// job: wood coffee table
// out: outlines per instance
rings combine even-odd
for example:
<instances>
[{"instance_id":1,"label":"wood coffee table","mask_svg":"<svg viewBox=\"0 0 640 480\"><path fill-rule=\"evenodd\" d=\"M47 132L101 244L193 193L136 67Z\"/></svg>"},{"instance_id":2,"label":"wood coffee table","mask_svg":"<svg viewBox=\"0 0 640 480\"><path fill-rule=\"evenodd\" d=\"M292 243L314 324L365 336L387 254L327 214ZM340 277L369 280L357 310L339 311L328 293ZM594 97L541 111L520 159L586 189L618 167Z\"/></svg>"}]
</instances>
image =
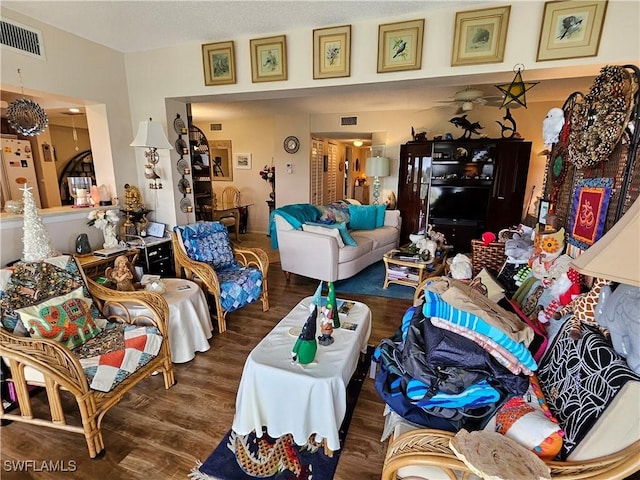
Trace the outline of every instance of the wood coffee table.
<instances>
[{"instance_id":1,"label":"wood coffee table","mask_svg":"<svg viewBox=\"0 0 640 480\"><path fill-rule=\"evenodd\" d=\"M309 307L312 297L307 297L294 307L250 353L245 363L237 394L236 407L232 428L238 434L245 435L255 430L257 437L263 436L262 427L266 427L269 436L276 438L289 433L298 445L306 444L310 436L315 434L315 441L324 441L326 453L340 449L339 429L346 412L346 387L357 366L360 354L365 352L371 329L371 310L364 304L356 301L347 316L341 316L339 320L357 324L355 331L340 328L333 331L334 344L327 346L319 345L314 362L304 367L292 362L291 352L298 335L291 335L300 331L309 315ZM320 334L318 321L316 337Z\"/></svg>"},{"instance_id":2,"label":"wood coffee table","mask_svg":"<svg viewBox=\"0 0 640 480\"><path fill-rule=\"evenodd\" d=\"M385 280L383 288L387 288L390 283L394 283L409 286L415 288L426 279L433 276L441 276L443 273L447 255L445 250L432 261L424 261L407 253L402 249L394 249L384 254L383 259L385 266Z\"/></svg>"}]
</instances>

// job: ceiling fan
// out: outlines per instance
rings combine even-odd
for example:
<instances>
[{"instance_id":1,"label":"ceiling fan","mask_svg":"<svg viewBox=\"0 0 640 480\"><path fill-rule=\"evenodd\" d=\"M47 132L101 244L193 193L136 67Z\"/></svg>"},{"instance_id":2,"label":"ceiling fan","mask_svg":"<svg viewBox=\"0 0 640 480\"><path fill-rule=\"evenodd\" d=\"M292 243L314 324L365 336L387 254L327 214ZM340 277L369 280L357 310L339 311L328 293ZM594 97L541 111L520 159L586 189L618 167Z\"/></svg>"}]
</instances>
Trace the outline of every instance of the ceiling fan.
<instances>
[{"instance_id":1,"label":"ceiling fan","mask_svg":"<svg viewBox=\"0 0 640 480\"><path fill-rule=\"evenodd\" d=\"M451 100L441 101L439 102L442 103L457 105L458 108L457 113L464 113L473 110L474 105L483 105L500 106L502 99L500 96L486 96L482 90L481 90L468 87L463 90L456 92L453 96Z\"/></svg>"}]
</instances>

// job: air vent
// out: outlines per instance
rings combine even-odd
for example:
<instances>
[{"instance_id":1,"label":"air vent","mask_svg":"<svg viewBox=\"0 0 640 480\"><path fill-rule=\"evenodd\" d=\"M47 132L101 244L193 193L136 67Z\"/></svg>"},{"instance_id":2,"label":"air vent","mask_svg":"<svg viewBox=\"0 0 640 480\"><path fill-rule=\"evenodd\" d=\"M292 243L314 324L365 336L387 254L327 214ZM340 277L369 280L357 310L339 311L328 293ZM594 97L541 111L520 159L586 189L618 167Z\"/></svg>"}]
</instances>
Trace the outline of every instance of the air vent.
<instances>
[{"instance_id":1,"label":"air vent","mask_svg":"<svg viewBox=\"0 0 640 480\"><path fill-rule=\"evenodd\" d=\"M358 117L356 116L349 116L347 117L341 117L340 120L340 125L343 126L354 126L358 124Z\"/></svg>"},{"instance_id":2,"label":"air vent","mask_svg":"<svg viewBox=\"0 0 640 480\"><path fill-rule=\"evenodd\" d=\"M210 124L210 130L213 131L222 131L222 123L214 123Z\"/></svg>"},{"instance_id":3,"label":"air vent","mask_svg":"<svg viewBox=\"0 0 640 480\"><path fill-rule=\"evenodd\" d=\"M45 59L42 33L39 31L21 24L12 20L5 19L0 21L0 44L9 48L19 53L44 60Z\"/></svg>"}]
</instances>

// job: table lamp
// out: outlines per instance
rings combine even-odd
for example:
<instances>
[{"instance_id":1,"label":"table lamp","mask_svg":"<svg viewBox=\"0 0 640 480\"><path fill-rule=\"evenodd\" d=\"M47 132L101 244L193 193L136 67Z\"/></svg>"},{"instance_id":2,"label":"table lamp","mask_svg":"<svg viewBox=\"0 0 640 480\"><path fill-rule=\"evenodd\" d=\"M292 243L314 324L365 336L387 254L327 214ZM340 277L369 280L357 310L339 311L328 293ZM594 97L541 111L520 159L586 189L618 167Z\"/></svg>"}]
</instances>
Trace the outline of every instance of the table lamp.
<instances>
[{"instance_id":1,"label":"table lamp","mask_svg":"<svg viewBox=\"0 0 640 480\"><path fill-rule=\"evenodd\" d=\"M608 232L582 254L571 262L571 266L580 273L597 278L602 278L624 284L640 287L640 198L638 198L620 220L610 228Z\"/></svg>"},{"instance_id":2,"label":"table lamp","mask_svg":"<svg viewBox=\"0 0 640 480\"><path fill-rule=\"evenodd\" d=\"M389 176L390 166L389 158L378 156L367 158L365 169L366 176L374 177L373 188L374 186L373 199L373 205L379 205L380 187L380 182L379 177Z\"/></svg>"},{"instance_id":3,"label":"table lamp","mask_svg":"<svg viewBox=\"0 0 640 480\"><path fill-rule=\"evenodd\" d=\"M144 121L140 122L137 134L130 146L139 147L146 147L148 150L144 153L147 160L145 168L150 171L148 177L146 172L145 177L154 179L149 188L162 188L162 184L155 181L160 178L155 171L155 167L159 160L157 149L161 148L169 150L173 148L165 135L161 124L157 122L153 122L150 117L149 121Z\"/></svg>"}]
</instances>

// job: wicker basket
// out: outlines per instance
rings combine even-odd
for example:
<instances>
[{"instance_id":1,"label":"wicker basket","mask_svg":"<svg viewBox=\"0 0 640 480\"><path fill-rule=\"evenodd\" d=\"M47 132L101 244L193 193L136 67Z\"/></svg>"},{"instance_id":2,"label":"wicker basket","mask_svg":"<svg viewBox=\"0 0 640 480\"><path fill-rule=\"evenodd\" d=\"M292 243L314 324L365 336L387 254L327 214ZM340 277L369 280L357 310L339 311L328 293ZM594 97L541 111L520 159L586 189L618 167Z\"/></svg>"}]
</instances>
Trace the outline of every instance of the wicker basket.
<instances>
[{"instance_id":1,"label":"wicker basket","mask_svg":"<svg viewBox=\"0 0 640 480\"><path fill-rule=\"evenodd\" d=\"M505 242L492 242L485 246L483 241L475 239L471 241L472 247L472 268L474 277L479 273L482 268L486 268L492 275L497 276L503 265L506 260L505 249Z\"/></svg>"}]
</instances>

